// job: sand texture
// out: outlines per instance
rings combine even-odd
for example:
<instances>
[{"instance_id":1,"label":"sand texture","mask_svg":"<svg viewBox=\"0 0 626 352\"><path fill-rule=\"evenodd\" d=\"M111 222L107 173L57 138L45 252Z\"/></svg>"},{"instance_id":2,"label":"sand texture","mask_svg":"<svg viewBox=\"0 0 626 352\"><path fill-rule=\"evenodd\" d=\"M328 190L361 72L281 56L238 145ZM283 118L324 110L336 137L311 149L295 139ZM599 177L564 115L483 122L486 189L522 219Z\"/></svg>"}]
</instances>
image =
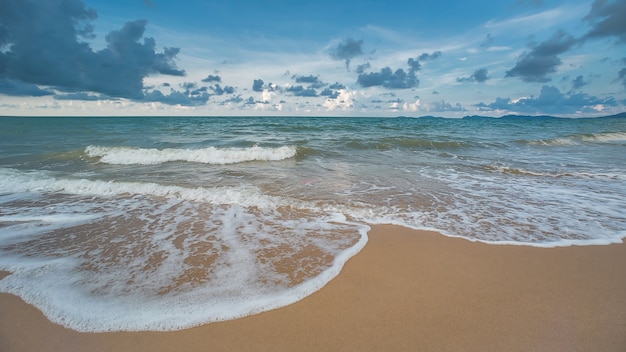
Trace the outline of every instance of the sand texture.
<instances>
[{"instance_id":1,"label":"sand texture","mask_svg":"<svg viewBox=\"0 0 626 352\"><path fill-rule=\"evenodd\" d=\"M174 332L78 333L51 323L35 308L8 294L0 294L0 352L32 351L117 351L435 351L626 351L626 244L545 249L519 246L489 245L387 225L373 227L366 248L347 263L340 275L320 291L291 306L241 319Z\"/></svg>"}]
</instances>

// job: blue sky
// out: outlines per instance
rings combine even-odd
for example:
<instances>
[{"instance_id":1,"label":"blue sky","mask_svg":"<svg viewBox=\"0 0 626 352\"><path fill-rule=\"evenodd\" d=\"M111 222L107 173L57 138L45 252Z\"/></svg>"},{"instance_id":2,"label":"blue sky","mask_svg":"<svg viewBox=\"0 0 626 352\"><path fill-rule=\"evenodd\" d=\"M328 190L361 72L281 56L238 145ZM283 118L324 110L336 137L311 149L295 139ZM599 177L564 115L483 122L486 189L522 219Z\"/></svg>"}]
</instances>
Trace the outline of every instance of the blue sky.
<instances>
[{"instance_id":1,"label":"blue sky","mask_svg":"<svg viewBox=\"0 0 626 352\"><path fill-rule=\"evenodd\" d=\"M159 0L0 0L0 115L286 115L309 116L433 116L458 117L469 115L499 116L509 114L576 116L607 115L626 111L626 8L625 0L560 1L540 0L461 1L320 1L310 2L279 0L237 1L190 0L182 2Z\"/></svg>"}]
</instances>

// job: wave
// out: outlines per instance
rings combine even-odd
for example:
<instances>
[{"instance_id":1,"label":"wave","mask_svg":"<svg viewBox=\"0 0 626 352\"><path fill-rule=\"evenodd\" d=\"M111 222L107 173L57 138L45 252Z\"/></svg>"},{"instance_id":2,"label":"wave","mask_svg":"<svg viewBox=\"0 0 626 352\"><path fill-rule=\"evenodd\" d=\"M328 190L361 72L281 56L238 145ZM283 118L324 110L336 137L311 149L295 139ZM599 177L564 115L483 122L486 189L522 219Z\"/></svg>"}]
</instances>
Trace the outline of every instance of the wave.
<instances>
[{"instance_id":1,"label":"wave","mask_svg":"<svg viewBox=\"0 0 626 352\"><path fill-rule=\"evenodd\" d=\"M273 208L284 203L280 198L262 194L258 187L242 185L237 187L206 188L202 187L193 188L171 185L166 185L150 182L134 182L110 181L64 178L56 178L47 172L26 172L9 169L0 168L0 194L5 193L33 192L54 194L61 193L82 196L113 197L127 195L131 197L136 195L195 201L219 205L223 204L247 206L253 206L261 208Z\"/></svg>"},{"instance_id":2,"label":"wave","mask_svg":"<svg viewBox=\"0 0 626 352\"><path fill-rule=\"evenodd\" d=\"M386 137L381 139L369 140L369 141L360 139L356 140L350 140L345 143L347 147L354 150L387 150L398 149L421 150L454 150L473 147L477 146L479 144L473 142L454 140L436 140L421 138L399 137Z\"/></svg>"},{"instance_id":3,"label":"wave","mask_svg":"<svg viewBox=\"0 0 626 352\"><path fill-rule=\"evenodd\" d=\"M168 148L164 149L148 148L120 147L91 146L85 147L85 154L93 158L100 158L99 161L103 163L121 165L152 165L178 161L210 164L217 165L233 164L254 161L278 161L288 159L294 157L297 152L297 148L293 146L284 146L275 148L261 147L256 145L249 148L222 148L210 147L198 149L182 149Z\"/></svg>"},{"instance_id":4,"label":"wave","mask_svg":"<svg viewBox=\"0 0 626 352\"><path fill-rule=\"evenodd\" d=\"M504 166L484 165L484 170L505 174L521 176L544 177L557 178L568 177L593 179L594 178L615 180L626 179L626 175L615 173L601 173L579 172L540 172L517 168Z\"/></svg>"},{"instance_id":5,"label":"wave","mask_svg":"<svg viewBox=\"0 0 626 352\"><path fill-rule=\"evenodd\" d=\"M603 132L605 133L600 133L577 135L559 138L543 140L538 140L528 141L529 144L534 145L557 146L579 145L585 143L605 143L626 142L626 132Z\"/></svg>"}]
</instances>

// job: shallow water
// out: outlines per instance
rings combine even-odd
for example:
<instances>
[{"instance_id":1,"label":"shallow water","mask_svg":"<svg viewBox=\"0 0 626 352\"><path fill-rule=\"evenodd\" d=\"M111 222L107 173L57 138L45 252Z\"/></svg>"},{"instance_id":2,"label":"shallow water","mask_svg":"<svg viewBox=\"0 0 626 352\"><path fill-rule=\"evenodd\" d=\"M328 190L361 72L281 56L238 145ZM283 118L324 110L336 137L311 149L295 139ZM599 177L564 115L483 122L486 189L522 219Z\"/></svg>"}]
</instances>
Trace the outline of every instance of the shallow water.
<instances>
[{"instance_id":1,"label":"shallow water","mask_svg":"<svg viewBox=\"0 0 626 352\"><path fill-rule=\"evenodd\" d=\"M230 319L293 303L320 288L337 274L346 260L364 247L369 224L390 223L436 231L477 241L547 247L615 243L626 234L626 118L569 119L509 117L500 119L482 118L448 119L426 118L199 118L173 117L169 118L0 118L0 268L14 273L0 281L0 291L13 293L40 308L51 320L80 331L175 330L214 321Z\"/></svg>"}]
</instances>

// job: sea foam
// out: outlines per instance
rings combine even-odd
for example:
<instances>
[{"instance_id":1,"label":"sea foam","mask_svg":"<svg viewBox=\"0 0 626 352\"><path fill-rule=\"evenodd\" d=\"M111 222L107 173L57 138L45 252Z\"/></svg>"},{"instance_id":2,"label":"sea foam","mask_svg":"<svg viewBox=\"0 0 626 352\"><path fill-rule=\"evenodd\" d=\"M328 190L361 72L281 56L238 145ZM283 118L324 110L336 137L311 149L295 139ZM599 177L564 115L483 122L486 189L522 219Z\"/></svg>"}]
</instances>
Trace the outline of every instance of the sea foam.
<instances>
[{"instance_id":1,"label":"sea foam","mask_svg":"<svg viewBox=\"0 0 626 352\"><path fill-rule=\"evenodd\" d=\"M85 153L90 157L99 158L100 162L109 164L126 165L151 165L178 161L222 165L239 163L253 161L277 161L291 158L296 155L297 148L293 146L285 146L274 148L261 147L256 145L249 148L222 148L210 147L198 149L178 149L172 148L162 149L150 148L90 146L85 148Z\"/></svg>"}]
</instances>

